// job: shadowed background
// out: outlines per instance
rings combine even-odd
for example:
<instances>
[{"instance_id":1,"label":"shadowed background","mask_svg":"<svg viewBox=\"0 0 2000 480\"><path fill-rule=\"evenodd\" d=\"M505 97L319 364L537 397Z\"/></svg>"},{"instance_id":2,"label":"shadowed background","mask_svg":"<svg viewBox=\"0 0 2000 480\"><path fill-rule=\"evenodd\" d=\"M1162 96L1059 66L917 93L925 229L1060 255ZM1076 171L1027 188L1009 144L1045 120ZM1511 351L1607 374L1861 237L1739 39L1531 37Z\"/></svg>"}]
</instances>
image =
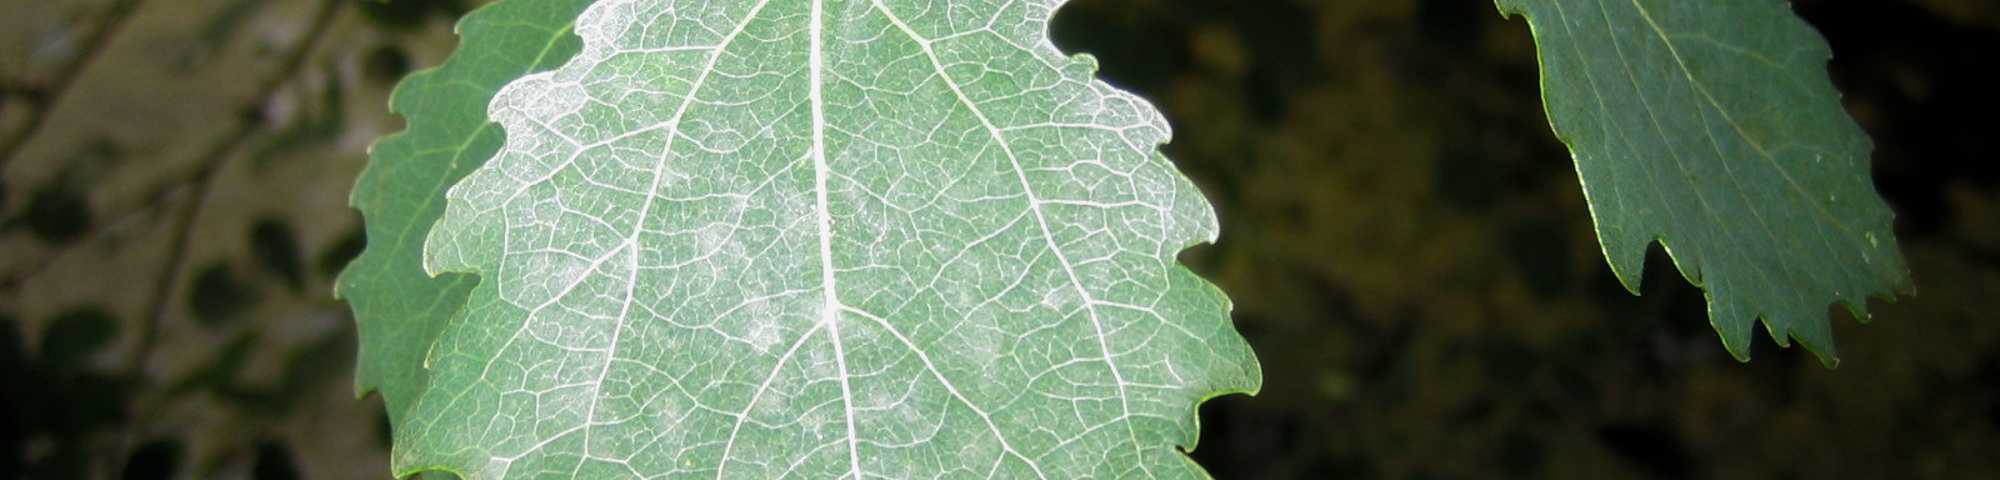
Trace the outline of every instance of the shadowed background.
<instances>
[{"instance_id":1,"label":"shadowed background","mask_svg":"<svg viewBox=\"0 0 2000 480\"><path fill-rule=\"evenodd\" d=\"M1843 365L1827 371L1808 352L1757 339L1750 364L1733 362L1707 324L1702 299L1656 251L1640 298L1623 291L1600 256L1568 156L1543 121L1529 29L1480 0L1072 0L1051 29L1061 49L1097 55L1104 79L1152 99L1176 129L1166 153L1211 196L1225 228L1218 244L1191 249L1182 259L1233 297L1237 323L1261 359L1268 379L1260 397L1226 396L1204 405L1199 460L1218 478L1980 478L2000 476L2000 319L1987 302L2000 297L1999 77L1981 67L2000 56L2000 5L1983 0L1799 1L1793 7L1828 38L1837 57L1829 68L1849 110L1876 140L1875 182L1898 214L1898 231L1919 295L1870 305L1876 317L1866 326L1830 307ZM372 140L402 127L384 108L390 88L407 71L440 63L454 43L449 24L476 0L398 0L387 6L350 0L72 0L0 4L0 478L386 478L387 433L378 400L352 400L354 329L346 307L330 297L332 278L365 242L345 196Z\"/></svg>"}]
</instances>

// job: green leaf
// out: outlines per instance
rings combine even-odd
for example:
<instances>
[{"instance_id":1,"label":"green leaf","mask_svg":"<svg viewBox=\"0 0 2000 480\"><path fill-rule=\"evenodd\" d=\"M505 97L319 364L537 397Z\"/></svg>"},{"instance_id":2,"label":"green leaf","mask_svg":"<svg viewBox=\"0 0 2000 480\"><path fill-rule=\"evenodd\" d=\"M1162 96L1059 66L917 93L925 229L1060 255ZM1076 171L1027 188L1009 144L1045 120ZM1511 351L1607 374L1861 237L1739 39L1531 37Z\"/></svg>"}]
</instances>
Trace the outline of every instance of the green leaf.
<instances>
[{"instance_id":1,"label":"green leaf","mask_svg":"<svg viewBox=\"0 0 2000 480\"><path fill-rule=\"evenodd\" d=\"M357 372L357 392L381 391L392 420L399 419L428 383L423 359L451 316L463 303L478 279L467 275L428 276L422 269L422 241L433 223L443 214L445 189L485 162L501 146L501 131L485 117L487 104L504 83L532 72L555 68L580 47L569 26L589 0L505 0L468 14L458 26L464 41L444 66L411 75L395 90L390 106L410 119L407 131L384 138L372 147L370 163L358 179L350 201L363 213L368 239L364 252L350 263L337 282L336 293L350 303L357 319L361 349Z\"/></svg>"},{"instance_id":2,"label":"green leaf","mask_svg":"<svg viewBox=\"0 0 2000 480\"><path fill-rule=\"evenodd\" d=\"M450 190L447 210L427 239L425 265L431 272L471 272L484 279L434 347L430 386L396 428L393 467L399 475L439 468L479 479L513 476L588 478L1201 478L1205 474L1178 449L1196 444L1196 404L1217 394L1256 391L1262 373L1228 318L1229 300L1175 261L1178 251L1217 234L1212 210L1195 187L1157 152L1169 129L1149 103L1090 78L1096 64L1087 57L1063 57L1044 36L1057 0L943 2L892 0L695 2L604 0L576 19L584 47L567 66L510 83L494 98L490 114L507 132L499 155Z\"/></svg>"},{"instance_id":3,"label":"green leaf","mask_svg":"<svg viewBox=\"0 0 2000 480\"><path fill-rule=\"evenodd\" d=\"M1782 0L1687 1L1681 0L1497 0L1502 13L1526 15L1538 43L1545 105L1556 134L1570 146L1606 257L1622 282L1636 294L1647 245L1658 239L1686 278L1706 290L1711 322L1736 358L1747 361L1752 328L1760 316L1781 347L1795 337L1830 367L1838 363L1826 318L1828 305L1839 301L1865 321L1866 296L1910 291L1908 272L1891 232L1892 214L1874 191L1868 172L1869 141L1843 110L1823 68L1830 49Z\"/></svg>"}]
</instances>

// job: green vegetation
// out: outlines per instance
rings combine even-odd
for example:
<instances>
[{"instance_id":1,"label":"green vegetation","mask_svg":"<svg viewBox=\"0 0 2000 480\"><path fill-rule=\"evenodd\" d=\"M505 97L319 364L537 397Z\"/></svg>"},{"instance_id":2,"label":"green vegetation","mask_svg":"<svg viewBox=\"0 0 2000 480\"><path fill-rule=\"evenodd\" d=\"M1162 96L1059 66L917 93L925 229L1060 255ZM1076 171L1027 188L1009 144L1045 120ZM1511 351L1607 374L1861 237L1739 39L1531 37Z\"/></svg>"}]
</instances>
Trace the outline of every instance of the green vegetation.
<instances>
[{"instance_id":1,"label":"green vegetation","mask_svg":"<svg viewBox=\"0 0 2000 480\"><path fill-rule=\"evenodd\" d=\"M1017 2L935 9L922 2L754 2L700 9L664 2L604 0L575 20L545 13L574 3L509 0L462 22L466 47L445 69L415 77L397 101L417 126L376 152L377 168L426 168L449 175L480 160L497 139L482 115L491 114L507 138L492 159L446 191L445 182L362 183L356 193L365 211L434 212L443 198L449 205L421 247L426 272L475 274L482 281L460 308L456 292L415 290L413 220L399 217L376 248L405 271L394 282L352 277L349 288L379 288L404 305L363 314L363 385L385 389L396 427L395 470L403 475L437 468L479 479L517 475L819 477L1201 478L1174 448L1194 446L1194 404L1216 394L1257 391L1260 370L1227 320L1228 302L1174 261L1179 249L1216 236L1210 206L1156 151L1168 129L1147 103L1090 78L1094 61L1064 57L1042 36L1055 3ZM1865 308L1865 296L1907 285L1907 273L1865 170L1867 141L1840 109L1823 72L1824 44L1776 1L1709 11L1687 4L1501 3L1535 20L1551 119L1571 144L1613 269L1635 291L1646 244L1660 237L1695 283L1709 287L1712 320L1735 355L1746 360L1750 327L1759 316L1835 362L1823 310L1834 300ZM582 32L578 55L560 68L500 85L493 80L549 63L557 32ZM428 101L456 103L451 110L421 111ZM486 36L503 25L529 34ZM435 121L457 129L419 131Z\"/></svg>"},{"instance_id":2,"label":"green vegetation","mask_svg":"<svg viewBox=\"0 0 2000 480\"><path fill-rule=\"evenodd\" d=\"M713 8L637 14L687 1L535 0L63 0L0 5L0 478L316 478L590 476L676 471L704 478L899 476L1322 478L1980 478L2000 475L2000 326L1989 310L2000 291L2000 130L2000 75L1977 68L2000 51L2000 5L1983 0L1660 2L1381 0L1047 0L925 10L906 0L711 2Z\"/></svg>"}]
</instances>

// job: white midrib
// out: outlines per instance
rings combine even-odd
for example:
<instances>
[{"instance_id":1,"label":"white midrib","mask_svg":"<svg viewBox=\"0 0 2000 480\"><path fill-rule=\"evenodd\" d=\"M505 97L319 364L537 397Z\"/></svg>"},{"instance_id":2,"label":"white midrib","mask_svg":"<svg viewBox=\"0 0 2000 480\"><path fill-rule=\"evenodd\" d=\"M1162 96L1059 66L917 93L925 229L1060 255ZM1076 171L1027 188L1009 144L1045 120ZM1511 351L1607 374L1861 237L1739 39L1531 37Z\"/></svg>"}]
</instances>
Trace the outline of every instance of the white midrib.
<instances>
[{"instance_id":1,"label":"white midrib","mask_svg":"<svg viewBox=\"0 0 2000 480\"><path fill-rule=\"evenodd\" d=\"M839 321L843 306L839 299L832 248L834 232L829 197L828 180L831 174L826 152L825 139L827 128L823 90L824 78L824 0L815 0L811 6L808 23L810 41L808 61L809 79L809 102L811 110L811 155L814 166L816 201L815 210L818 233L823 301L819 322L828 331L839 371L850 469L849 478L859 480L864 479L859 459L852 388Z\"/></svg>"}]
</instances>

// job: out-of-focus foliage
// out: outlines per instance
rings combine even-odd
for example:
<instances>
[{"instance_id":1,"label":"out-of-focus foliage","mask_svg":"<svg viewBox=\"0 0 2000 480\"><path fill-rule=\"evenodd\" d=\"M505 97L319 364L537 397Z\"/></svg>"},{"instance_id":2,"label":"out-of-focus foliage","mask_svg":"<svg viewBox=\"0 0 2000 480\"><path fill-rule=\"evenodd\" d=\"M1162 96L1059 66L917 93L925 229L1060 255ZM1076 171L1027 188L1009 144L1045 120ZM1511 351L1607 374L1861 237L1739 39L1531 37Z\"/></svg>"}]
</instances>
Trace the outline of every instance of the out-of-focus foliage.
<instances>
[{"instance_id":1,"label":"out-of-focus foliage","mask_svg":"<svg viewBox=\"0 0 2000 480\"><path fill-rule=\"evenodd\" d=\"M386 469L380 403L354 401L351 387L355 334L345 305L331 298L333 276L361 249L360 224L345 200L367 144L400 122L382 108L390 88L413 65L434 64L451 45L450 24L463 9L454 2L397 0L416 12L377 12L356 1L193 0L189 1L71 0L0 3L0 253L0 443L0 478L367 478Z\"/></svg>"}]
</instances>

